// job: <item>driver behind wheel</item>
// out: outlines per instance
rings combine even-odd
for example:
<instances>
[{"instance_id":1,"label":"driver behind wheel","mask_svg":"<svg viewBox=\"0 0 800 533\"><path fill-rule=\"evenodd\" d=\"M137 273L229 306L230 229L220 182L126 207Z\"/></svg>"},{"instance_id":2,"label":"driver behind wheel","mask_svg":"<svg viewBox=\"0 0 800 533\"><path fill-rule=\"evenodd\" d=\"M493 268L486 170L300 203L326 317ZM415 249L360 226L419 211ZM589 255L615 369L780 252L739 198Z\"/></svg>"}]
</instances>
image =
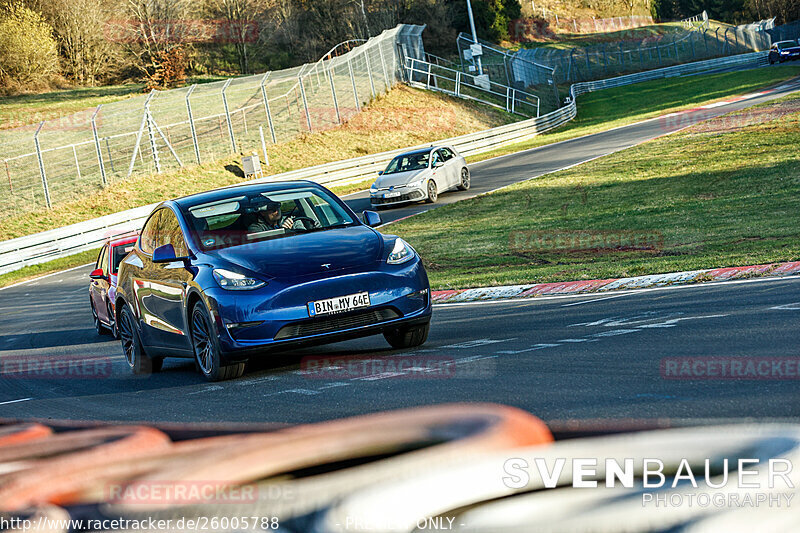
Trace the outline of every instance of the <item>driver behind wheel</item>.
<instances>
[{"instance_id":1,"label":"driver behind wheel","mask_svg":"<svg viewBox=\"0 0 800 533\"><path fill-rule=\"evenodd\" d=\"M306 229L304 222L299 220L294 220L294 217L283 217L281 213L281 203L269 200L263 209L257 212L255 221L250 224L247 229L249 233L255 233L282 228L287 230L294 229Z\"/></svg>"}]
</instances>

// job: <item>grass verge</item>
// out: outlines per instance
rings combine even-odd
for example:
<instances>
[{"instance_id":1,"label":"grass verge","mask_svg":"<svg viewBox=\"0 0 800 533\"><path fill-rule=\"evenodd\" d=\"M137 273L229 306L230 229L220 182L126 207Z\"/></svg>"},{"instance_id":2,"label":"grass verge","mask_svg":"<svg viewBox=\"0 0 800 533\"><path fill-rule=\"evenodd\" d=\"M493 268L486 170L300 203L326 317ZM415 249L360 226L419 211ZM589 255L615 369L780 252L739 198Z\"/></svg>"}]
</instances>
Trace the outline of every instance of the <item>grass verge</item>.
<instances>
[{"instance_id":1,"label":"grass verge","mask_svg":"<svg viewBox=\"0 0 800 533\"><path fill-rule=\"evenodd\" d=\"M527 141L512 144L468 158L468 162L472 163L491 158L599 132L653 118L664 114L692 108L724 99L733 96L755 91L800 75L800 65L782 65L746 71L684 77L650 81L582 95L578 98L578 113L575 119L555 131L537 136Z\"/></svg>"},{"instance_id":2,"label":"grass verge","mask_svg":"<svg viewBox=\"0 0 800 533\"><path fill-rule=\"evenodd\" d=\"M2 287L36 278L48 274L61 271L96 261L100 248L83 252L36 265L26 266L19 270L0 275L0 287Z\"/></svg>"},{"instance_id":3,"label":"grass verge","mask_svg":"<svg viewBox=\"0 0 800 533\"><path fill-rule=\"evenodd\" d=\"M390 230L408 240L424 257L433 288L438 289L631 276L725 266L738 266L800 259L800 107L800 95L793 96L704 122L685 130L571 169L523 182L497 192L445 206L393 225Z\"/></svg>"}]
</instances>

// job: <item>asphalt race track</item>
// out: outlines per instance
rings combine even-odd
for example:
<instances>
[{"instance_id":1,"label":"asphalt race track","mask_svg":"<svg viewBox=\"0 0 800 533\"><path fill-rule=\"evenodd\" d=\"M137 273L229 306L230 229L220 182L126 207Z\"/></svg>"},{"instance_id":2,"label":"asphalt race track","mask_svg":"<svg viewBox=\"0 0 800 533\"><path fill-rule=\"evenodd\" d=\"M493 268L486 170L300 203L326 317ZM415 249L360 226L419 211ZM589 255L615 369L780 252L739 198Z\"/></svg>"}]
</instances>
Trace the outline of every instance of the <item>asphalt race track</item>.
<instances>
[{"instance_id":1,"label":"asphalt race track","mask_svg":"<svg viewBox=\"0 0 800 533\"><path fill-rule=\"evenodd\" d=\"M183 421L310 422L402 407L461 401L489 401L520 407L548 420L611 418L779 418L800 416L795 375L763 379L689 379L664 371L683 358L712 356L774 358L800 355L800 278L753 280L609 294L488 303L437 305L429 339L422 348L408 352L391 350L381 336L290 352L252 362L244 378L209 385L187 360L167 359L163 372L146 378L130 375L118 342L95 334L88 305L88 266L0 290L0 361L5 365L20 360L90 360L98 370L86 377L36 378L3 375L0 379L0 418L39 418L100 420ZM687 114L683 121L652 120L614 130L472 165L472 190L441 195L439 206L617 151L689 125L696 112L707 118L770 100L800 88L799 83L770 94ZM380 212L385 222L432 208L428 205L419 204ZM369 207L365 193L346 198L356 212Z\"/></svg>"}]
</instances>

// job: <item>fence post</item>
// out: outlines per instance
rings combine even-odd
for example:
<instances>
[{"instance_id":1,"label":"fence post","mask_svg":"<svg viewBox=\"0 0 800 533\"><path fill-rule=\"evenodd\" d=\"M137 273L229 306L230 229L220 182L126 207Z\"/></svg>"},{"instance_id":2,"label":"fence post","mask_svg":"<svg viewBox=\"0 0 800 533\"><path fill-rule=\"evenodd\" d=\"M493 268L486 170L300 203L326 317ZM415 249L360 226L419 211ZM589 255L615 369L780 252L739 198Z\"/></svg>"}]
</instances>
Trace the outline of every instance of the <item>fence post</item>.
<instances>
[{"instance_id":1,"label":"fence post","mask_svg":"<svg viewBox=\"0 0 800 533\"><path fill-rule=\"evenodd\" d=\"M153 120L149 108L149 101L145 113L149 139L154 163L157 173L161 174L160 160L158 155L158 151L153 125Z\"/></svg>"},{"instance_id":2,"label":"fence post","mask_svg":"<svg viewBox=\"0 0 800 533\"><path fill-rule=\"evenodd\" d=\"M146 99L143 108L143 114L139 129L137 133L136 141L130 163L128 172L126 177L130 177L133 171L134 166L137 153L140 155L140 161L141 159L140 144L143 131L147 122L149 103L155 92L153 89ZM101 166L102 168L102 161Z\"/></svg>"},{"instance_id":3,"label":"fence post","mask_svg":"<svg viewBox=\"0 0 800 533\"><path fill-rule=\"evenodd\" d=\"M275 131L270 108L265 84L271 73L272 72L267 72L262 79L260 83L260 88L263 102L273 144L277 143Z\"/></svg>"},{"instance_id":4,"label":"fence post","mask_svg":"<svg viewBox=\"0 0 800 533\"><path fill-rule=\"evenodd\" d=\"M455 85L455 95L460 98L461 75L461 72L457 70L456 74Z\"/></svg>"},{"instance_id":5,"label":"fence post","mask_svg":"<svg viewBox=\"0 0 800 533\"><path fill-rule=\"evenodd\" d=\"M104 166L96 123L96 118L103 104L97 105L97 107L91 118L91 124L94 141L101 175L101 182L104 186L108 184Z\"/></svg>"},{"instance_id":6,"label":"fence post","mask_svg":"<svg viewBox=\"0 0 800 533\"><path fill-rule=\"evenodd\" d=\"M427 73L427 77L426 82L427 88L430 88L431 86L431 66L433 66L429 63L428 62Z\"/></svg>"},{"instance_id":7,"label":"fence post","mask_svg":"<svg viewBox=\"0 0 800 533\"><path fill-rule=\"evenodd\" d=\"M185 97L185 100L192 139L197 164L201 163L200 151L199 150L199 145L190 102L190 96L196 87L196 83L189 88L189 89Z\"/></svg>"},{"instance_id":8,"label":"fence post","mask_svg":"<svg viewBox=\"0 0 800 533\"><path fill-rule=\"evenodd\" d=\"M41 121L34 135L34 141L40 173L44 194L46 205L48 209L52 207L51 202L45 168L44 165L38 136L45 122L46 121Z\"/></svg>"},{"instance_id":9,"label":"fence post","mask_svg":"<svg viewBox=\"0 0 800 533\"><path fill-rule=\"evenodd\" d=\"M302 68L301 72L298 76L298 79L304 110L306 117L307 126L309 132L312 132L312 125L304 86L302 74Z\"/></svg>"},{"instance_id":10,"label":"fence post","mask_svg":"<svg viewBox=\"0 0 800 533\"><path fill-rule=\"evenodd\" d=\"M333 72L332 66L326 70L326 72L329 80L332 97L333 102L336 114L338 124L342 124L342 121L335 88L335 84L333 78L334 73Z\"/></svg>"},{"instance_id":11,"label":"fence post","mask_svg":"<svg viewBox=\"0 0 800 533\"><path fill-rule=\"evenodd\" d=\"M264 161L265 165L269 166L269 160L265 142L263 130L263 126L259 124L259 131L262 150L264 157Z\"/></svg>"},{"instance_id":12,"label":"fence post","mask_svg":"<svg viewBox=\"0 0 800 533\"><path fill-rule=\"evenodd\" d=\"M374 83L369 56L368 50L365 48L363 52L365 59L366 67L371 89L372 97L375 98L376 94Z\"/></svg>"},{"instance_id":13,"label":"fence post","mask_svg":"<svg viewBox=\"0 0 800 533\"><path fill-rule=\"evenodd\" d=\"M378 43L377 46L379 51L379 55L381 60L383 76L384 76L384 90L387 91L390 89L393 84L390 84L384 54L382 48L381 43Z\"/></svg>"},{"instance_id":14,"label":"fence post","mask_svg":"<svg viewBox=\"0 0 800 533\"><path fill-rule=\"evenodd\" d=\"M515 113L515 106L516 90L512 88L511 91L511 114Z\"/></svg>"},{"instance_id":15,"label":"fence post","mask_svg":"<svg viewBox=\"0 0 800 533\"><path fill-rule=\"evenodd\" d=\"M677 41L676 43L677 36L673 37L673 45L675 52L675 59L677 63L678 61L679 63Z\"/></svg>"},{"instance_id":16,"label":"fence post","mask_svg":"<svg viewBox=\"0 0 800 533\"><path fill-rule=\"evenodd\" d=\"M352 52L348 52L348 65L349 73L353 90L354 99L357 111L360 111L360 104L356 85L352 63Z\"/></svg>"},{"instance_id":17,"label":"fence post","mask_svg":"<svg viewBox=\"0 0 800 533\"><path fill-rule=\"evenodd\" d=\"M81 179L82 179L81 171L80 170L79 161L77 156L77 152L74 144L73 143L72 148L74 159L76 165L76 169L79 181ZM9 184L11 184L10 179L9 180ZM12 192L13 194L13 190L12 188Z\"/></svg>"},{"instance_id":18,"label":"fence post","mask_svg":"<svg viewBox=\"0 0 800 533\"><path fill-rule=\"evenodd\" d=\"M228 79L225 83L221 91L223 103L229 134L232 150L232 154L237 152L235 139L227 100L226 91L232 80L233 79Z\"/></svg>"},{"instance_id":19,"label":"fence post","mask_svg":"<svg viewBox=\"0 0 800 533\"><path fill-rule=\"evenodd\" d=\"M13 185L8 164L8 161L4 159L4 163L6 171L8 181L9 185L10 193L14 195L13 186Z\"/></svg>"}]
</instances>

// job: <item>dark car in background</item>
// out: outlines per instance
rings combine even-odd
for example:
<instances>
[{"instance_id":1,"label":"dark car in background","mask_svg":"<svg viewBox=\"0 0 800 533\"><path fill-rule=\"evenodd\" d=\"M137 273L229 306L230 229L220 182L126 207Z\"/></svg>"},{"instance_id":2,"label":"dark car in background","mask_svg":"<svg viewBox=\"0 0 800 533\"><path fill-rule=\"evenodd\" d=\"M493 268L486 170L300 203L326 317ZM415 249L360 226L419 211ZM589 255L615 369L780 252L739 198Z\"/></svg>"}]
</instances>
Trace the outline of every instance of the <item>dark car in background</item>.
<instances>
[{"instance_id":1,"label":"dark car in background","mask_svg":"<svg viewBox=\"0 0 800 533\"><path fill-rule=\"evenodd\" d=\"M154 210L143 227L138 243L120 267L116 307L124 356L135 374L160 370L164 356L193 358L205 378L214 381L241 376L247 359L273 351L382 333L394 348L408 348L426 342L432 310L428 278L418 254L399 237L383 235L371 227L380 224L379 214L365 210L362 223L349 207L326 188L311 182L290 182L231 187L164 202ZM280 220L273 228L264 221L270 213Z\"/></svg>"},{"instance_id":2,"label":"dark car in background","mask_svg":"<svg viewBox=\"0 0 800 533\"><path fill-rule=\"evenodd\" d=\"M772 45L769 52L769 64L782 63L786 61L800 59L800 45L799 41L787 40L774 43Z\"/></svg>"},{"instance_id":3,"label":"dark car in background","mask_svg":"<svg viewBox=\"0 0 800 533\"><path fill-rule=\"evenodd\" d=\"M126 255L132 251L138 236L134 235L110 240L101 248L94 268L90 275L91 280L89 288L91 310L95 327L99 335L110 333L113 337L118 338L118 330L115 318L115 302L118 273L118 267Z\"/></svg>"}]
</instances>

